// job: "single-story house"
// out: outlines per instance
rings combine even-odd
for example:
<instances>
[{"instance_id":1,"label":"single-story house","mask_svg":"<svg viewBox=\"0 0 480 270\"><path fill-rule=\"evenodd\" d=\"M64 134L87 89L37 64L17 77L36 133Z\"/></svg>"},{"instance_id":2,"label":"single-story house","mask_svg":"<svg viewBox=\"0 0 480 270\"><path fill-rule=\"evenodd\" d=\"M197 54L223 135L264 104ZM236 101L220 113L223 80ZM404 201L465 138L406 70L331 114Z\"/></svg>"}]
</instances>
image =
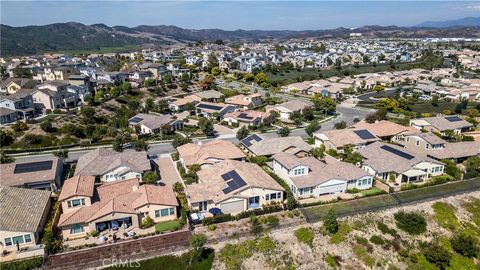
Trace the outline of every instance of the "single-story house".
<instances>
[{"instance_id":1,"label":"single-story house","mask_svg":"<svg viewBox=\"0 0 480 270\"><path fill-rule=\"evenodd\" d=\"M242 94L226 98L225 101L226 104L232 104L244 109L252 109L258 107L262 105L262 95L259 93L252 93L254 94L244 95Z\"/></svg>"},{"instance_id":2,"label":"single-story house","mask_svg":"<svg viewBox=\"0 0 480 270\"><path fill-rule=\"evenodd\" d=\"M466 131L470 130L473 126L472 124L458 116L438 116L434 117L431 117L414 119L410 120L410 125L420 130L422 129L433 132L443 133L447 130L452 130L456 133L459 134Z\"/></svg>"},{"instance_id":3,"label":"single-story house","mask_svg":"<svg viewBox=\"0 0 480 270\"><path fill-rule=\"evenodd\" d=\"M206 143L198 142L200 143L190 143L179 146L177 150L179 154L179 158L181 163L187 170L189 166L196 164L204 168L222 161L225 160L237 160L241 161L245 159L245 154L236 146L232 142L224 140L214 140Z\"/></svg>"},{"instance_id":4,"label":"single-story house","mask_svg":"<svg viewBox=\"0 0 480 270\"><path fill-rule=\"evenodd\" d=\"M299 157L309 156L311 154L309 152L312 148L312 146L305 142L300 136L278 137L274 138L265 137L256 134L252 134L241 141L241 147L247 154L255 156L263 156L270 157L277 153L284 152L291 153Z\"/></svg>"},{"instance_id":5,"label":"single-story house","mask_svg":"<svg viewBox=\"0 0 480 270\"><path fill-rule=\"evenodd\" d=\"M382 140L376 136L365 129L341 129L339 130L329 130L318 132L313 135L315 139L315 146L318 147L323 144L327 150L333 149L337 151L343 151L343 148L347 145L352 145L354 149L364 147L369 144L378 141Z\"/></svg>"},{"instance_id":6,"label":"single-story house","mask_svg":"<svg viewBox=\"0 0 480 270\"><path fill-rule=\"evenodd\" d=\"M40 238L50 210L51 202L51 192L44 190L36 190L21 188L1 186L0 189L0 242L1 252L11 252L17 250L17 246L21 249L26 249L33 248L40 243Z\"/></svg>"},{"instance_id":7,"label":"single-story house","mask_svg":"<svg viewBox=\"0 0 480 270\"><path fill-rule=\"evenodd\" d=\"M380 179L399 185L407 183L421 183L434 176L442 175L444 171L444 163L433 159L416 154L400 146L379 142L375 142L363 148L361 148L357 151L364 157L362 164L362 168L366 171Z\"/></svg>"},{"instance_id":8,"label":"single-story house","mask_svg":"<svg viewBox=\"0 0 480 270\"><path fill-rule=\"evenodd\" d=\"M267 112L274 111L278 113L279 115L279 119L283 121L290 121L290 115L294 112L298 112L303 113L304 110L308 108L312 107L312 104L302 101L298 100L291 100L280 104L274 105L268 105L266 106L266 110Z\"/></svg>"},{"instance_id":9,"label":"single-story house","mask_svg":"<svg viewBox=\"0 0 480 270\"><path fill-rule=\"evenodd\" d=\"M203 102L199 102L199 103L195 105L196 113L197 115L201 115L207 118L212 119L217 117L217 115L221 118L227 113L235 111L238 107L235 105L219 103Z\"/></svg>"},{"instance_id":10,"label":"single-story house","mask_svg":"<svg viewBox=\"0 0 480 270\"><path fill-rule=\"evenodd\" d=\"M272 115L271 113L249 110L244 110L242 111L237 111L226 113L223 117L223 121L227 122L229 125L250 126L259 126L262 124L269 124L272 120Z\"/></svg>"},{"instance_id":11,"label":"single-story house","mask_svg":"<svg viewBox=\"0 0 480 270\"><path fill-rule=\"evenodd\" d=\"M257 164L232 160L226 160L201 170L197 173L199 181L195 184L187 185L186 190L188 200L192 210L197 210L201 212L207 212L213 208L218 208L224 214L234 214L248 210L260 208L264 205L274 202L282 202L284 199L284 191L282 187L261 168Z\"/></svg>"},{"instance_id":12,"label":"single-story house","mask_svg":"<svg viewBox=\"0 0 480 270\"><path fill-rule=\"evenodd\" d=\"M273 171L287 182L292 192L297 198L308 197L319 197L319 196L346 192L347 190L355 188L361 190L368 189L373 186L373 175L359 168L352 164L340 161L327 155L323 162L312 156L300 158L292 154L281 152L273 155Z\"/></svg>"},{"instance_id":13,"label":"single-story house","mask_svg":"<svg viewBox=\"0 0 480 270\"><path fill-rule=\"evenodd\" d=\"M156 134L167 131L167 133L183 128L183 121L176 119L176 117L169 115L147 114L139 113L128 120L129 125L136 130L137 134Z\"/></svg>"},{"instance_id":14,"label":"single-story house","mask_svg":"<svg viewBox=\"0 0 480 270\"><path fill-rule=\"evenodd\" d=\"M30 162L19 162L0 164L0 186L4 186L24 188L46 190L52 190L54 191L61 186L61 179L64 168L63 160L56 158L51 158L40 161Z\"/></svg>"}]
</instances>

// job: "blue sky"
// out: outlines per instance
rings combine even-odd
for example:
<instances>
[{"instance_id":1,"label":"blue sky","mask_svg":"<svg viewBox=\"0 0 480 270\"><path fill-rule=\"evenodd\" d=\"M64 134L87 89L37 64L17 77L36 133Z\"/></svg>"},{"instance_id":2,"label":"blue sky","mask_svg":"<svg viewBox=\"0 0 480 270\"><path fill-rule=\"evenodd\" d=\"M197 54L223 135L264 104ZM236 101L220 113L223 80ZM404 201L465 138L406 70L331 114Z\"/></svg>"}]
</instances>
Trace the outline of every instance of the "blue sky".
<instances>
[{"instance_id":1,"label":"blue sky","mask_svg":"<svg viewBox=\"0 0 480 270\"><path fill-rule=\"evenodd\" d=\"M480 2L445 1L331 1L187 1L35 1L0 1L1 16L0 23L15 26L36 25L73 21L87 24L102 23L110 26L117 25L132 26L143 25L175 25L180 27L194 29L217 28L228 30L242 29L249 30L255 29L262 30L304 30L327 29L339 27L355 27L372 24L410 26L429 20L440 20L455 19L470 16L480 16Z\"/></svg>"}]
</instances>

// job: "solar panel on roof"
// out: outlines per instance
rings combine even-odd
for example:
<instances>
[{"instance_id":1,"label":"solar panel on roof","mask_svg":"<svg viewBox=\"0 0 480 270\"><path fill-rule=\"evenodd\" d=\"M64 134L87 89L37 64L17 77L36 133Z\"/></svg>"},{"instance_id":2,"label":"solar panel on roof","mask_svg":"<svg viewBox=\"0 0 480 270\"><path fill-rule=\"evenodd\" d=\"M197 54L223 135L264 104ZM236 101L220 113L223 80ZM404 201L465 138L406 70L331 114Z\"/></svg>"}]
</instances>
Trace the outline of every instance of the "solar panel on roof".
<instances>
[{"instance_id":1,"label":"solar panel on roof","mask_svg":"<svg viewBox=\"0 0 480 270\"><path fill-rule=\"evenodd\" d=\"M50 160L49 161L33 162L29 163L17 164L15 165L14 174L15 174L40 171L51 170L54 161Z\"/></svg>"},{"instance_id":2,"label":"solar panel on roof","mask_svg":"<svg viewBox=\"0 0 480 270\"><path fill-rule=\"evenodd\" d=\"M369 139L373 139L376 137L368 131L366 130L355 130L354 133L356 134L361 138L366 140Z\"/></svg>"},{"instance_id":3,"label":"solar panel on roof","mask_svg":"<svg viewBox=\"0 0 480 270\"><path fill-rule=\"evenodd\" d=\"M143 120L142 118L138 117L133 117L130 121L130 122L137 123L138 123Z\"/></svg>"},{"instance_id":4,"label":"solar panel on roof","mask_svg":"<svg viewBox=\"0 0 480 270\"><path fill-rule=\"evenodd\" d=\"M243 140L242 141L242 142L245 146L250 147L252 144L252 140L256 141L257 142L261 141L263 139L256 134L252 134L252 135L248 137Z\"/></svg>"},{"instance_id":5,"label":"solar panel on roof","mask_svg":"<svg viewBox=\"0 0 480 270\"><path fill-rule=\"evenodd\" d=\"M238 117L241 118L249 120L251 120L254 118L252 117L247 115L249 114L244 113L240 113Z\"/></svg>"},{"instance_id":6,"label":"solar panel on roof","mask_svg":"<svg viewBox=\"0 0 480 270\"><path fill-rule=\"evenodd\" d=\"M399 156L406 159L410 160L414 158L415 157L409 154L394 148L386 145L382 145L381 148L389 152Z\"/></svg>"},{"instance_id":7,"label":"solar panel on roof","mask_svg":"<svg viewBox=\"0 0 480 270\"><path fill-rule=\"evenodd\" d=\"M454 122L460 121L464 120L457 116L449 116L444 118L450 122Z\"/></svg>"},{"instance_id":8,"label":"solar panel on roof","mask_svg":"<svg viewBox=\"0 0 480 270\"><path fill-rule=\"evenodd\" d=\"M205 104L201 103L197 105L198 108L207 109L213 110L217 110L217 111L222 109L224 107L209 104Z\"/></svg>"},{"instance_id":9,"label":"solar panel on roof","mask_svg":"<svg viewBox=\"0 0 480 270\"><path fill-rule=\"evenodd\" d=\"M223 180L227 182L228 187L227 187L221 190L226 194L237 189L246 185L246 183L236 171L232 170L232 171L226 173L222 175L221 176Z\"/></svg>"}]
</instances>

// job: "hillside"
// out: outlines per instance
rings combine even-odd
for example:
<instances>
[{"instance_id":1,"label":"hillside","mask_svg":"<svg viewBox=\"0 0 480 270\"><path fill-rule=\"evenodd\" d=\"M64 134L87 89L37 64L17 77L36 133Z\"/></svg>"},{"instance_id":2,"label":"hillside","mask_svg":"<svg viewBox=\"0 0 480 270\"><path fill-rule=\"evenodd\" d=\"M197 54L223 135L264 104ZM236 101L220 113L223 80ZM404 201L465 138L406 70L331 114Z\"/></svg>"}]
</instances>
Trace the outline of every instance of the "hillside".
<instances>
[{"instance_id":1,"label":"hillside","mask_svg":"<svg viewBox=\"0 0 480 270\"><path fill-rule=\"evenodd\" d=\"M426 37L461 37L480 38L480 27L431 28L427 27L365 26L354 29L340 28L325 30L306 30L302 31L280 30L241 30L229 31L218 29L205 29L195 30L163 25L157 26L142 25L135 27L116 26L110 27L103 24L86 25L79 23L70 22L68 23L59 23L41 26L12 27L7 25L0 25L1 49L1 56L38 54L46 52L81 50L98 50L105 47L121 47L139 45L159 45L177 42L199 41L220 39L230 41L251 41L277 39L304 38L348 38L351 32L363 33L363 36L384 38L401 37L419 38Z\"/></svg>"},{"instance_id":2,"label":"hillside","mask_svg":"<svg viewBox=\"0 0 480 270\"><path fill-rule=\"evenodd\" d=\"M479 27L480 25L480 17L466 17L464 18L452 20L438 21L426 21L416 26L418 27L425 27L438 28L459 27L470 26Z\"/></svg>"}]
</instances>

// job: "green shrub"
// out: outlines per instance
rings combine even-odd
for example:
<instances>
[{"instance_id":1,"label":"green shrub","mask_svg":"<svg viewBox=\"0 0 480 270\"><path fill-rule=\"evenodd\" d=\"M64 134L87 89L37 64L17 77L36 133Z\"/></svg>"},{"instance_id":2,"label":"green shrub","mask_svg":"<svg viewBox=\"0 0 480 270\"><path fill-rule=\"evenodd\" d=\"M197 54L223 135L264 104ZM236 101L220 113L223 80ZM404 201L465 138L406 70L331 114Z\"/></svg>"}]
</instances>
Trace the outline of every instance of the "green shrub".
<instances>
[{"instance_id":1,"label":"green shrub","mask_svg":"<svg viewBox=\"0 0 480 270\"><path fill-rule=\"evenodd\" d=\"M327 254L325 258L326 263L332 268L335 269L339 266L335 258L332 254L328 253Z\"/></svg>"},{"instance_id":2,"label":"green shrub","mask_svg":"<svg viewBox=\"0 0 480 270\"><path fill-rule=\"evenodd\" d=\"M142 221L141 228L146 229L144 228L149 228L155 225L154 221L153 220L150 216L148 216Z\"/></svg>"},{"instance_id":3,"label":"green shrub","mask_svg":"<svg viewBox=\"0 0 480 270\"><path fill-rule=\"evenodd\" d=\"M431 263L435 264L438 268L443 269L444 269L449 265L450 261L452 255L449 253L447 249L443 247L436 243L430 243L424 248L423 252L426 259Z\"/></svg>"},{"instance_id":4,"label":"green shrub","mask_svg":"<svg viewBox=\"0 0 480 270\"><path fill-rule=\"evenodd\" d=\"M381 236L377 235L373 235L372 237L371 235L370 242L372 242L372 243L377 245L381 245L385 244L385 242L383 238Z\"/></svg>"},{"instance_id":5,"label":"green shrub","mask_svg":"<svg viewBox=\"0 0 480 270\"><path fill-rule=\"evenodd\" d=\"M397 231L394 229L388 227L385 223L381 222L377 222L377 228L384 234L389 234L393 236L395 236L397 235Z\"/></svg>"},{"instance_id":6,"label":"green shrub","mask_svg":"<svg viewBox=\"0 0 480 270\"><path fill-rule=\"evenodd\" d=\"M410 234L415 235L421 234L425 232L426 232L427 223L426 222L425 218L421 215L417 213L400 211L394 214L394 219L395 217L397 227Z\"/></svg>"},{"instance_id":7,"label":"green shrub","mask_svg":"<svg viewBox=\"0 0 480 270\"><path fill-rule=\"evenodd\" d=\"M97 235L99 234L98 231L94 230L90 232L90 235L93 237L99 236Z\"/></svg>"},{"instance_id":8,"label":"green shrub","mask_svg":"<svg viewBox=\"0 0 480 270\"><path fill-rule=\"evenodd\" d=\"M210 224L209 223L208 228L210 231L215 231L216 227L216 225L214 224Z\"/></svg>"},{"instance_id":9,"label":"green shrub","mask_svg":"<svg viewBox=\"0 0 480 270\"><path fill-rule=\"evenodd\" d=\"M339 225L335 214L334 213L333 209L329 209L328 213L324 216L323 221L323 226L327 233L332 234L336 233L339 229Z\"/></svg>"},{"instance_id":10,"label":"green shrub","mask_svg":"<svg viewBox=\"0 0 480 270\"><path fill-rule=\"evenodd\" d=\"M366 238L358 236L355 237L356 243L363 245L368 245L368 240Z\"/></svg>"},{"instance_id":11,"label":"green shrub","mask_svg":"<svg viewBox=\"0 0 480 270\"><path fill-rule=\"evenodd\" d=\"M267 222L269 226L274 227L278 225L279 223L279 219L275 216L268 216L267 218Z\"/></svg>"},{"instance_id":12,"label":"green shrub","mask_svg":"<svg viewBox=\"0 0 480 270\"><path fill-rule=\"evenodd\" d=\"M28 259L9 262L0 263L0 269L5 270L21 270L40 269L42 266L43 262L43 258L41 257L37 257L29 259Z\"/></svg>"},{"instance_id":13,"label":"green shrub","mask_svg":"<svg viewBox=\"0 0 480 270\"><path fill-rule=\"evenodd\" d=\"M351 228L350 227L346 222L343 222L339 224L339 228L337 232L332 234L330 234L330 240L329 242L333 244L338 244L343 242L347 239L347 235L351 232Z\"/></svg>"},{"instance_id":14,"label":"green shrub","mask_svg":"<svg viewBox=\"0 0 480 270\"><path fill-rule=\"evenodd\" d=\"M346 192L349 193L354 194L359 192L361 191L357 188L353 188L351 189L347 189Z\"/></svg>"},{"instance_id":15,"label":"green shrub","mask_svg":"<svg viewBox=\"0 0 480 270\"><path fill-rule=\"evenodd\" d=\"M295 231L295 235L298 241L306 244L310 246L311 247L313 247L313 242L315 235L312 229L310 228L300 228Z\"/></svg>"},{"instance_id":16,"label":"green shrub","mask_svg":"<svg viewBox=\"0 0 480 270\"><path fill-rule=\"evenodd\" d=\"M450 239L450 242L453 249L458 253L466 257L476 257L478 252L479 247L478 246L478 241L475 237L471 235L467 235L466 233L460 233L455 235Z\"/></svg>"},{"instance_id":17,"label":"green shrub","mask_svg":"<svg viewBox=\"0 0 480 270\"><path fill-rule=\"evenodd\" d=\"M375 259L369 255L369 254L367 251L365 246L360 245L356 245L353 249L354 254L361 260L363 261L365 265L369 267L373 267L375 264Z\"/></svg>"}]
</instances>

